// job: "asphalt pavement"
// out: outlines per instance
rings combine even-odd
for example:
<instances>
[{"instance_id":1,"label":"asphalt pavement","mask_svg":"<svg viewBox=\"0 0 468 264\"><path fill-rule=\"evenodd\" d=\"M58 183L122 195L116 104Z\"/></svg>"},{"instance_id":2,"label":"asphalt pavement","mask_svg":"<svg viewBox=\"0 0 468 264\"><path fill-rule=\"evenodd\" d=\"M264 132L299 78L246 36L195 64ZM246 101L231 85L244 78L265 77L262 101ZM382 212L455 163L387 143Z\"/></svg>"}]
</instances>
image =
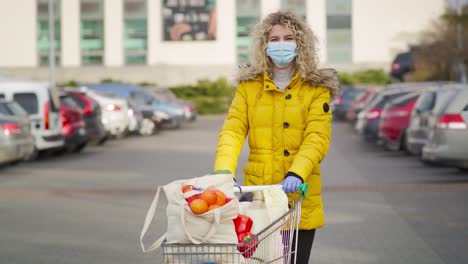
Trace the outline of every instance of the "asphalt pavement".
<instances>
[{"instance_id":1,"label":"asphalt pavement","mask_svg":"<svg viewBox=\"0 0 468 264\"><path fill-rule=\"evenodd\" d=\"M0 169L0 263L77 263L122 264L161 263L160 253L142 254L139 244L139 236L145 215L158 185L164 185L174 180L200 176L211 172L214 158L218 132L222 126L223 116L209 116L185 125L182 129L164 131L152 137L134 137L113 141L103 147L90 147L80 154L46 158L38 162L25 163ZM344 123L334 123L332 143L328 155L322 163L323 193L326 216L326 226L318 230L310 263L318 264L345 263L425 263L468 263L468 176L452 168L428 167L415 158L401 153L387 152L372 144L365 143ZM164 232L166 221L155 221L145 242L149 243ZM245 147L238 162L245 165L248 151ZM240 167L237 173L242 182Z\"/></svg>"}]
</instances>

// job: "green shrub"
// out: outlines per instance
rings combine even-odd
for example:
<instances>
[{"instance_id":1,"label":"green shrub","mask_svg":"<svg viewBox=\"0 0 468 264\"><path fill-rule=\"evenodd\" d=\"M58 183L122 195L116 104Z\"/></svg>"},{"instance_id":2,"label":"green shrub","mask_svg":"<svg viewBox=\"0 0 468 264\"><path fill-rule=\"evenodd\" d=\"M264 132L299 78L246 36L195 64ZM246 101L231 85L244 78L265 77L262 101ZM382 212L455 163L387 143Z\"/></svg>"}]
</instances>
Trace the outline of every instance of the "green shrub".
<instances>
[{"instance_id":1,"label":"green shrub","mask_svg":"<svg viewBox=\"0 0 468 264\"><path fill-rule=\"evenodd\" d=\"M78 82L77 82L73 80L70 81L62 83L57 83L56 86L59 87L76 87L78 86Z\"/></svg>"},{"instance_id":2,"label":"green shrub","mask_svg":"<svg viewBox=\"0 0 468 264\"><path fill-rule=\"evenodd\" d=\"M101 83L123 83L122 81L113 79L111 78L105 78L101 80Z\"/></svg>"},{"instance_id":3,"label":"green shrub","mask_svg":"<svg viewBox=\"0 0 468 264\"><path fill-rule=\"evenodd\" d=\"M182 99L191 101L195 103L197 110L200 114L212 114L225 113L228 109L235 93L235 88L231 86L225 78L220 78L214 81L206 79L199 80L195 85L180 85L169 88L176 96Z\"/></svg>"},{"instance_id":4,"label":"green shrub","mask_svg":"<svg viewBox=\"0 0 468 264\"><path fill-rule=\"evenodd\" d=\"M382 70L370 69L371 70L359 71L351 73L341 72L339 74L340 83L344 85L355 84L389 84L391 81L389 76Z\"/></svg>"},{"instance_id":5,"label":"green shrub","mask_svg":"<svg viewBox=\"0 0 468 264\"><path fill-rule=\"evenodd\" d=\"M191 101L195 103L198 113L202 115L207 114L216 114L225 113L228 111L230 104L231 101L226 98L216 97L198 97Z\"/></svg>"},{"instance_id":6,"label":"green shrub","mask_svg":"<svg viewBox=\"0 0 468 264\"><path fill-rule=\"evenodd\" d=\"M152 82L148 82L144 81L145 82L141 82L137 84L138 86L145 87L156 87L158 86L157 83Z\"/></svg>"}]
</instances>

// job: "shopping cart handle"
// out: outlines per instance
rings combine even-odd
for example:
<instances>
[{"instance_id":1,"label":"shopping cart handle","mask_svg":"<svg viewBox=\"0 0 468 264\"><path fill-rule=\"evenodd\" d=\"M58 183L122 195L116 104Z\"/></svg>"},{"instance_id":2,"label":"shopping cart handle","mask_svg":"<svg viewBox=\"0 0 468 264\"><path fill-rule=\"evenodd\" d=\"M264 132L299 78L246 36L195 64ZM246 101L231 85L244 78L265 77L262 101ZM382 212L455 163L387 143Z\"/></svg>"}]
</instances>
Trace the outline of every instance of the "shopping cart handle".
<instances>
[{"instance_id":1,"label":"shopping cart handle","mask_svg":"<svg viewBox=\"0 0 468 264\"><path fill-rule=\"evenodd\" d=\"M305 198L307 194L308 189L308 185L307 183L303 183L301 184L299 189L303 198Z\"/></svg>"},{"instance_id":2,"label":"shopping cart handle","mask_svg":"<svg viewBox=\"0 0 468 264\"><path fill-rule=\"evenodd\" d=\"M242 193L243 192L253 192L265 190L275 186L283 186L281 185L259 185L257 186L235 186L234 188L234 192ZM308 184L306 183L302 183L300 186L299 191L300 191L303 198L305 198L306 195L308 190Z\"/></svg>"}]
</instances>

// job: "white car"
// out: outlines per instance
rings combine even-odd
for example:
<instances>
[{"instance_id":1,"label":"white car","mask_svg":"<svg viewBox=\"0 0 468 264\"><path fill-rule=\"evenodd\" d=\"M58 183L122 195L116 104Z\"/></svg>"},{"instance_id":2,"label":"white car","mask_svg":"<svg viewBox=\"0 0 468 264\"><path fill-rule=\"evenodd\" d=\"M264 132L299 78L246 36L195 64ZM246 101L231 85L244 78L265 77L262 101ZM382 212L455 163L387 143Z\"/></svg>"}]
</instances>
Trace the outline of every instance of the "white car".
<instances>
[{"instance_id":1,"label":"white car","mask_svg":"<svg viewBox=\"0 0 468 264\"><path fill-rule=\"evenodd\" d=\"M48 83L4 79L0 81L0 98L11 101L15 101L27 112L31 123L31 132L34 138L34 152L29 158L34 160L39 152L62 148L64 145L64 138L62 134L62 122L59 108L60 104L57 93L52 89Z\"/></svg>"},{"instance_id":2,"label":"white car","mask_svg":"<svg viewBox=\"0 0 468 264\"><path fill-rule=\"evenodd\" d=\"M128 102L109 93L102 93L89 90L84 87L80 89L88 96L96 101L100 106L102 110L102 122L107 132L111 135L120 138L124 137L127 133L129 129L130 124L129 113L129 109Z\"/></svg>"}]
</instances>

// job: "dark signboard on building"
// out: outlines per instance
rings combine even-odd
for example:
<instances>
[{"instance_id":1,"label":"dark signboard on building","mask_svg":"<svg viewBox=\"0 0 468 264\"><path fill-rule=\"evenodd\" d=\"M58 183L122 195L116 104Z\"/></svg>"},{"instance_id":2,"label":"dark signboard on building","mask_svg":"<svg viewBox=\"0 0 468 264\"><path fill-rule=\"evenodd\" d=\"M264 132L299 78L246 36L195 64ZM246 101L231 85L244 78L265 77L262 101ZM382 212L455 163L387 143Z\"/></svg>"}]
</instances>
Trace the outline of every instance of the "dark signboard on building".
<instances>
[{"instance_id":1,"label":"dark signboard on building","mask_svg":"<svg viewBox=\"0 0 468 264\"><path fill-rule=\"evenodd\" d=\"M168 41L200 41L215 40L216 38L217 17L216 10L216 0L164 0L162 8L163 26L163 40Z\"/></svg>"}]
</instances>

